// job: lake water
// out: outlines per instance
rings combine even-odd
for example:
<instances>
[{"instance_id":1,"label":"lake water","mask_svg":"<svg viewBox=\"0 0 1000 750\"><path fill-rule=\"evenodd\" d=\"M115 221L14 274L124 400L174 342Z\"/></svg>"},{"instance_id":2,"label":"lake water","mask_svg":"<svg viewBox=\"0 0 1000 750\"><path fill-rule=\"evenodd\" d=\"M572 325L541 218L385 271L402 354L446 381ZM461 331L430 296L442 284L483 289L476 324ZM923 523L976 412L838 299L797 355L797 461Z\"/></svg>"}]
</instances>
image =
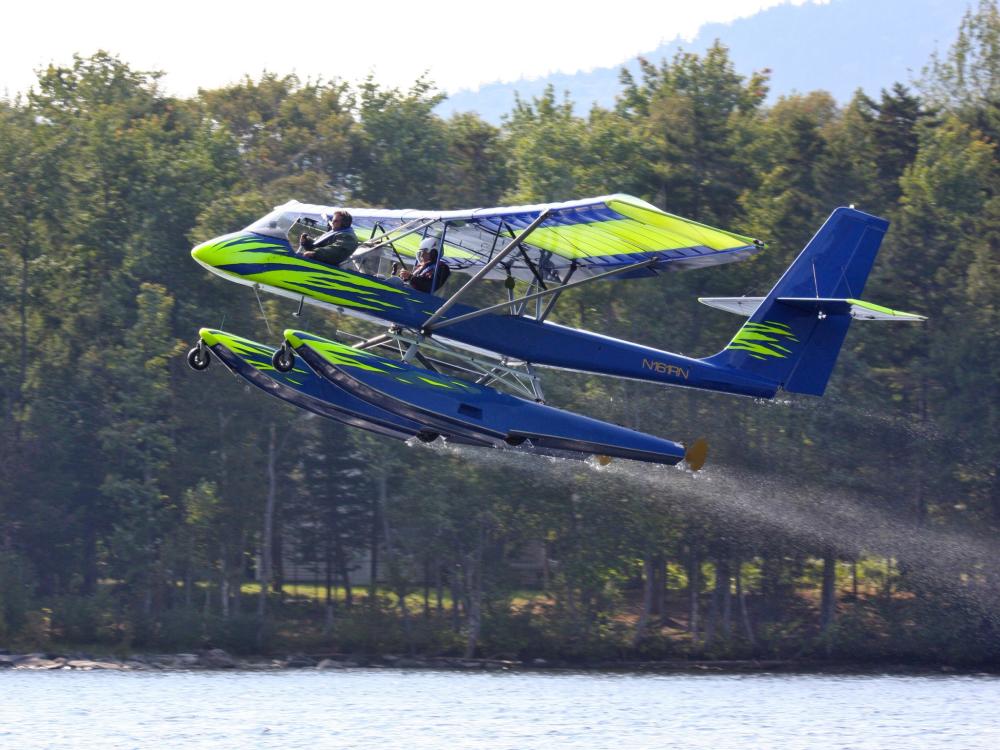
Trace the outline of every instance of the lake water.
<instances>
[{"instance_id":1,"label":"lake water","mask_svg":"<svg viewBox=\"0 0 1000 750\"><path fill-rule=\"evenodd\" d=\"M618 750L682 748L882 749L1000 749L1000 679L988 676L872 676L704 674L644 675L576 673L477 673L361 669L338 671L230 672L0 672L0 748L22 750L38 748L410 748L512 748L614 748Z\"/></svg>"}]
</instances>

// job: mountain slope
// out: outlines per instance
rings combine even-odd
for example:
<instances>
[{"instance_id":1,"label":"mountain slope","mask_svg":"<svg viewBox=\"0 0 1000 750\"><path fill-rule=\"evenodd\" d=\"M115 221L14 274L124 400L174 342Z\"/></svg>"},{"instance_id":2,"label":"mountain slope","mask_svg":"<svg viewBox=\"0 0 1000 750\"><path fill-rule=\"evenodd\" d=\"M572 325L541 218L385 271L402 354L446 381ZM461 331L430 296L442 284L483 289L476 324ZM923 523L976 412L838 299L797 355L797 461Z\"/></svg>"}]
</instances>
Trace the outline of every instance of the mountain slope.
<instances>
[{"instance_id":1,"label":"mountain slope","mask_svg":"<svg viewBox=\"0 0 1000 750\"><path fill-rule=\"evenodd\" d=\"M944 52L954 40L959 23L968 6L963 0L831 0L829 4L781 5L727 24L715 23L703 26L695 39L688 43L674 40L642 56L655 63L672 58L679 49L701 53L719 38L729 49L737 71L745 76L755 70L771 68L771 97L820 89L830 91L839 101L846 101L859 86L873 96L896 81L907 83L918 76L934 51ZM457 91L437 109L443 116L462 111L474 111L495 124L513 108L515 92L525 99L540 95L549 83L560 93L568 91L579 113L585 113L593 103L610 107L620 89L618 78L622 66L636 73L638 63L634 58L614 67L573 74L557 74L533 80L488 84L475 91Z\"/></svg>"}]
</instances>

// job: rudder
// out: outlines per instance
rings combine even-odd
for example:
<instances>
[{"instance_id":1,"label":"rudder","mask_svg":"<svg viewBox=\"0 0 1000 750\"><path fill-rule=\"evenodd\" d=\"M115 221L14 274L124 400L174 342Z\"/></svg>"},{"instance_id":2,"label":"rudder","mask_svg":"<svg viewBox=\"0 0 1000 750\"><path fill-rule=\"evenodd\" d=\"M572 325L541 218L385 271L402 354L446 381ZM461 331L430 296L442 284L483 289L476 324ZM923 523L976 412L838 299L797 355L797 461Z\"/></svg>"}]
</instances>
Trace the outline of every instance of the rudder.
<instances>
[{"instance_id":1,"label":"rudder","mask_svg":"<svg viewBox=\"0 0 1000 750\"><path fill-rule=\"evenodd\" d=\"M787 391L817 395L823 394L851 321L850 313L829 314L783 302L778 298L859 298L889 224L887 220L842 206L834 211L782 276L753 314L723 351L707 359L709 363L771 380Z\"/></svg>"}]
</instances>

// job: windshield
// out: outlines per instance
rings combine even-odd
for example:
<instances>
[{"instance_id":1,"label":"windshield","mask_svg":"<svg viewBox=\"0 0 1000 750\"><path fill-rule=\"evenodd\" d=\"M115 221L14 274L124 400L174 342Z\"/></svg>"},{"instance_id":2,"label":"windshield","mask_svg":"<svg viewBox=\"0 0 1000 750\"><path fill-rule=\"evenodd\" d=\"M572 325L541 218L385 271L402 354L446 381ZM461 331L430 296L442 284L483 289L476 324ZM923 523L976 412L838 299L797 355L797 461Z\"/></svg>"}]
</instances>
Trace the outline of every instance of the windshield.
<instances>
[{"instance_id":1,"label":"windshield","mask_svg":"<svg viewBox=\"0 0 1000 750\"><path fill-rule=\"evenodd\" d=\"M284 238L292 225L303 212L299 209L293 208L288 204L277 208L267 215L248 226L246 230L259 234L280 238Z\"/></svg>"}]
</instances>

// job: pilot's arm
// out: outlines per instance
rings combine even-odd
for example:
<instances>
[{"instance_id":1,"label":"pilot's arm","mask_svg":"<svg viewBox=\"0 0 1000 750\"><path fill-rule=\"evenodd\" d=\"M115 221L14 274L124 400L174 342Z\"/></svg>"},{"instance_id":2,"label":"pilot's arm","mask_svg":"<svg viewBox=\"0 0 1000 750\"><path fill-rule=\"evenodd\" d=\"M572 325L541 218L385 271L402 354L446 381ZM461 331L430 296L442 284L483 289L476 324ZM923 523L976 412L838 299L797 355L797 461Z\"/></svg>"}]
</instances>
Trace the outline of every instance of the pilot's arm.
<instances>
[{"instance_id":1,"label":"pilot's arm","mask_svg":"<svg viewBox=\"0 0 1000 750\"><path fill-rule=\"evenodd\" d=\"M309 249L302 252L303 256L316 259L331 265L337 265L347 259L359 245L358 240L355 233L350 229L341 229L328 232L317 239L309 241L308 245L302 244Z\"/></svg>"}]
</instances>

